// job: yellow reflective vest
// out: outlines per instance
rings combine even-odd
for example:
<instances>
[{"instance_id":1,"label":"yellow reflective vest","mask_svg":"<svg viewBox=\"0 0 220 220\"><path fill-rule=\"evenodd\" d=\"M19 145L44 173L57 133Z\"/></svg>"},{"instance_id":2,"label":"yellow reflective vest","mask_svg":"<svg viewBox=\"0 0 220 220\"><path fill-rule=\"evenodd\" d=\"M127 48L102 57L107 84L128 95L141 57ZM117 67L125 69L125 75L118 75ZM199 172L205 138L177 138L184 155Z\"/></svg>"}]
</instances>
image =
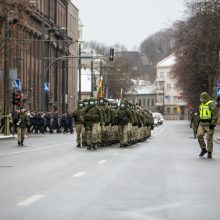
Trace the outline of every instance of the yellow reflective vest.
<instances>
[{"instance_id":1,"label":"yellow reflective vest","mask_svg":"<svg viewBox=\"0 0 220 220\"><path fill-rule=\"evenodd\" d=\"M212 100L209 101L205 103L202 103L200 106L200 119L203 120L211 121L212 117L212 113L209 108L209 104L213 102Z\"/></svg>"}]
</instances>

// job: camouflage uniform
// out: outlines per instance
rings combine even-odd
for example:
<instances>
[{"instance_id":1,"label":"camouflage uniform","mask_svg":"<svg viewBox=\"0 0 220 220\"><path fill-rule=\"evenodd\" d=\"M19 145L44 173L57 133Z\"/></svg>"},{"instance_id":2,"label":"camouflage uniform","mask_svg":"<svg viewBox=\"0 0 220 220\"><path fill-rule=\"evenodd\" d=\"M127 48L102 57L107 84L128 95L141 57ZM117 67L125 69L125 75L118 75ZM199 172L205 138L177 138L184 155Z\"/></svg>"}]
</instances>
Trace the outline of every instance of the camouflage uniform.
<instances>
[{"instance_id":1,"label":"camouflage uniform","mask_svg":"<svg viewBox=\"0 0 220 220\"><path fill-rule=\"evenodd\" d=\"M86 139L88 147L87 149L90 150L93 148L94 149L96 149L99 141L98 135L99 131L99 126L103 124L103 117L102 113L100 109L96 103L97 99L93 98L92 97L89 101L89 104L85 111L84 123L85 125L86 135Z\"/></svg>"},{"instance_id":2,"label":"camouflage uniform","mask_svg":"<svg viewBox=\"0 0 220 220\"><path fill-rule=\"evenodd\" d=\"M118 126L118 129L120 137L120 147L124 147L128 146L128 141L129 123L134 121L133 120L132 115L128 107L125 103L126 102L121 102L120 107L117 111L116 114L116 118Z\"/></svg>"},{"instance_id":3,"label":"camouflage uniform","mask_svg":"<svg viewBox=\"0 0 220 220\"><path fill-rule=\"evenodd\" d=\"M197 136L197 133L199 121L199 117L197 113L194 113L191 119L190 126L192 129L193 127L194 138L198 137Z\"/></svg>"},{"instance_id":4,"label":"camouflage uniform","mask_svg":"<svg viewBox=\"0 0 220 220\"><path fill-rule=\"evenodd\" d=\"M17 133L18 145L21 146L19 145L23 146L23 144L25 137L24 138L25 131L28 125L30 124L28 114L27 116L27 112L25 112L25 109L21 109L19 113L17 115Z\"/></svg>"},{"instance_id":5,"label":"camouflage uniform","mask_svg":"<svg viewBox=\"0 0 220 220\"><path fill-rule=\"evenodd\" d=\"M107 110L106 106L104 102L104 98L100 97L102 98L99 98L99 104L98 106L102 113L103 119L103 123L101 127L100 126L101 130L100 128L98 139L99 137L99 144L104 146L105 145L107 144L107 133L106 126L108 121Z\"/></svg>"},{"instance_id":6,"label":"camouflage uniform","mask_svg":"<svg viewBox=\"0 0 220 220\"><path fill-rule=\"evenodd\" d=\"M85 109L83 101L79 101L78 104L78 105L77 109L73 112L72 116L73 116L76 128L77 138L77 146L75 147L81 147L82 139L85 128L84 127L84 119Z\"/></svg>"},{"instance_id":7,"label":"camouflage uniform","mask_svg":"<svg viewBox=\"0 0 220 220\"><path fill-rule=\"evenodd\" d=\"M211 100L208 94L209 93L204 92L202 94L201 92L200 99L201 103L199 112L200 112L199 124L197 134L198 140L201 150L201 152L199 156L204 156L208 151L208 158L212 158L213 144L214 127L215 127L218 120L218 113L216 104ZM207 148L206 150L206 146L203 136L204 138L205 132L207 136Z\"/></svg>"}]
</instances>

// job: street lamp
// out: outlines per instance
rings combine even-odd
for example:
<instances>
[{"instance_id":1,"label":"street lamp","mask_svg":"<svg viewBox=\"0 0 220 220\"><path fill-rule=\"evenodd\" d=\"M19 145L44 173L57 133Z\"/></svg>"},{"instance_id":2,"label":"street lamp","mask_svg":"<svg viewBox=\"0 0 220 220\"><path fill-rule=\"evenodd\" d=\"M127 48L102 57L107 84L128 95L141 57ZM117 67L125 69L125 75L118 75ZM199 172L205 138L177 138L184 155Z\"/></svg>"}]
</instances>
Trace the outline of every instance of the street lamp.
<instances>
[{"instance_id":1,"label":"street lamp","mask_svg":"<svg viewBox=\"0 0 220 220\"><path fill-rule=\"evenodd\" d=\"M10 132L9 129L9 91L9 21L8 17L9 9L7 5L5 5L5 24L4 22L5 29L5 33L4 38L5 36L4 53L4 117L5 115L4 124L4 135L6 135L8 136Z\"/></svg>"}]
</instances>

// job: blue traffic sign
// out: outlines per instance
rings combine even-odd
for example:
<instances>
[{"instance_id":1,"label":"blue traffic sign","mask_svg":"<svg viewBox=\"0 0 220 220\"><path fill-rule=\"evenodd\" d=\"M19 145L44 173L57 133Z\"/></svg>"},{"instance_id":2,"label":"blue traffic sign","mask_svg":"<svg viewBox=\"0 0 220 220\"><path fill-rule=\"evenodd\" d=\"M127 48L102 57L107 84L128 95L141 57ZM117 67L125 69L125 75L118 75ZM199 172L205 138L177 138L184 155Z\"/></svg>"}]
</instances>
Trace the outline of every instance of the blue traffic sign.
<instances>
[{"instance_id":1,"label":"blue traffic sign","mask_svg":"<svg viewBox=\"0 0 220 220\"><path fill-rule=\"evenodd\" d=\"M217 86L220 87L220 80L217 81Z\"/></svg>"},{"instance_id":2,"label":"blue traffic sign","mask_svg":"<svg viewBox=\"0 0 220 220\"><path fill-rule=\"evenodd\" d=\"M50 83L44 83L44 90L45 92L49 92L50 90Z\"/></svg>"},{"instance_id":3,"label":"blue traffic sign","mask_svg":"<svg viewBox=\"0 0 220 220\"><path fill-rule=\"evenodd\" d=\"M217 97L220 97L220 87L217 87Z\"/></svg>"},{"instance_id":4,"label":"blue traffic sign","mask_svg":"<svg viewBox=\"0 0 220 220\"><path fill-rule=\"evenodd\" d=\"M21 83L20 79L16 79L12 81L12 85L13 89L21 90Z\"/></svg>"}]
</instances>

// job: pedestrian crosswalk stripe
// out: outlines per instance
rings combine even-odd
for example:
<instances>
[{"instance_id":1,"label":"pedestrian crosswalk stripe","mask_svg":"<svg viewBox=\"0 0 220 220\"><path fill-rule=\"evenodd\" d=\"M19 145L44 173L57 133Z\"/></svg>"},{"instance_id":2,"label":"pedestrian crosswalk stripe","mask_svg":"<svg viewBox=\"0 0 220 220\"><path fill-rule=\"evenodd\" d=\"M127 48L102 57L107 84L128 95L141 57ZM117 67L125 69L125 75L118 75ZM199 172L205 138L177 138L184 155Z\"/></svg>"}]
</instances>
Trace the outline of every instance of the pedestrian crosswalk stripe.
<instances>
[{"instance_id":1,"label":"pedestrian crosswalk stripe","mask_svg":"<svg viewBox=\"0 0 220 220\"><path fill-rule=\"evenodd\" d=\"M38 194L34 195L26 199L21 202L20 202L16 205L21 206L26 206L30 205L35 202L44 197L44 195L43 195Z\"/></svg>"}]
</instances>

